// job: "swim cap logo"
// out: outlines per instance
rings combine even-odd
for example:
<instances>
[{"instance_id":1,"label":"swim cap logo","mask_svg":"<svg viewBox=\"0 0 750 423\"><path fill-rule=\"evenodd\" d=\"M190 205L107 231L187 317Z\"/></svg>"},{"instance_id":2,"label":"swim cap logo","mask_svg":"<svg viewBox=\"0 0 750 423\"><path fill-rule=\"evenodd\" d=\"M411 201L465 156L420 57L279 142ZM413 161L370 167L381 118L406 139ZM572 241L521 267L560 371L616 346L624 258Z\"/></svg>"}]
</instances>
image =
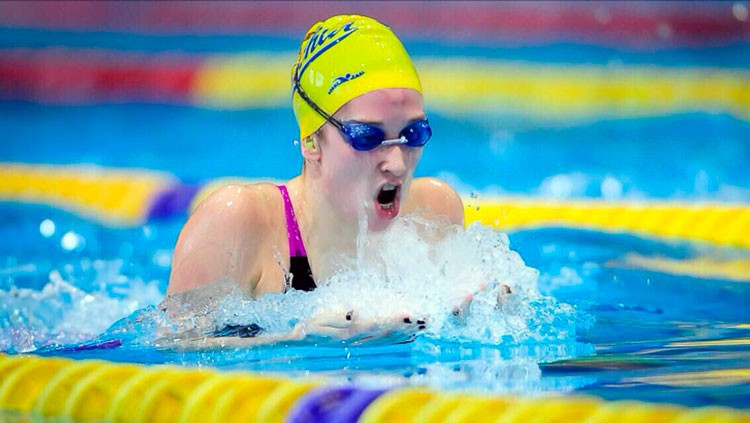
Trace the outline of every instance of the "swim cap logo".
<instances>
[{"instance_id":1,"label":"swim cap logo","mask_svg":"<svg viewBox=\"0 0 750 423\"><path fill-rule=\"evenodd\" d=\"M355 79L363 75L364 71L362 70L354 74L346 73L345 75L335 78L332 84L327 93L330 95L336 88L345 82Z\"/></svg>"},{"instance_id":2,"label":"swim cap logo","mask_svg":"<svg viewBox=\"0 0 750 423\"><path fill-rule=\"evenodd\" d=\"M307 41L304 47L301 61L304 62L300 67L299 74L301 76L311 62L323 53L353 33L359 28L354 26L354 22L349 22L341 26L331 29L322 27L318 28L312 36Z\"/></svg>"}]
</instances>

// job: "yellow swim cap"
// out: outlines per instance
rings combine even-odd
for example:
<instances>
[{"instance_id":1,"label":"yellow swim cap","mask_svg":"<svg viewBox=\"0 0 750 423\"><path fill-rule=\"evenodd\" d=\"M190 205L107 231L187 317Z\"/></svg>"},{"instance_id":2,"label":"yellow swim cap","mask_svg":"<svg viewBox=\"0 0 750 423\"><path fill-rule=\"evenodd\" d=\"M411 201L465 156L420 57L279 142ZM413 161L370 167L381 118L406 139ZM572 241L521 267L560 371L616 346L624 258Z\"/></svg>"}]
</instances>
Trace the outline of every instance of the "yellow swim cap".
<instances>
[{"instance_id":1,"label":"yellow swim cap","mask_svg":"<svg viewBox=\"0 0 750 423\"><path fill-rule=\"evenodd\" d=\"M372 18L359 15L337 15L315 24L309 29L300 47L297 60L292 69L292 86L293 108L300 130L301 140L309 136L327 121L300 96L298 86L319 107L326 113L332 115L343 105L359 95L382 88L410 88L422 92L420 80L405 48L390 28Z\"/></svg>"}]
</instances>

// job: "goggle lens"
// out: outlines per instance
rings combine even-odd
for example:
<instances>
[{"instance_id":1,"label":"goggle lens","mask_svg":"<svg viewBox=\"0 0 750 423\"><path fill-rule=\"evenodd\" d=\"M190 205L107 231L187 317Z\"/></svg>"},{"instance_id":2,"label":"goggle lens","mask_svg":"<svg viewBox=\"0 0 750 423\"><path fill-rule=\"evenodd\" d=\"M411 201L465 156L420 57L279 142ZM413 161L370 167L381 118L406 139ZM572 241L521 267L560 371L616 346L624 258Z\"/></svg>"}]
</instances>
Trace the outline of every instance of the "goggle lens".
<instances>
[{"instance_id":1,"label":"goggle lens","mask_svg":"<svg viewBox=\"0 0 750 423\"><path fill-rule=\"evenodd\" d=\"M394 141L387 144L404 144L410 147L420 147L425 145L429 140L432 134L431 129L427 120L423 119L411 123L401 131L399 138L394 140L386 140L386 134L382 129L376 126L357 122L342 122L342 132L346 140L351 144L353 148L359 151L369 151L379 147L388 141Z\"/></svg>"}]
</instances>

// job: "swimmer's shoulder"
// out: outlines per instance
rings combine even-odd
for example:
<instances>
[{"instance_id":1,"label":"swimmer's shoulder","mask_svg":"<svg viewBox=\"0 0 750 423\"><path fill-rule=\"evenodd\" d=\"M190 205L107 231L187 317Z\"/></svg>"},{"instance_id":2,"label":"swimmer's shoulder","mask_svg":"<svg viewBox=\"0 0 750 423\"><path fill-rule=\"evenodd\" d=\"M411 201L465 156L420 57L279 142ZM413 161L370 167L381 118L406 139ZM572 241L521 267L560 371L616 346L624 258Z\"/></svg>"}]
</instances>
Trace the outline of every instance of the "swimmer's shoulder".
<instances>
[{"instance_id":1,"label":"swimmer's shoulder","mask_svg":"<svg viewBox=\"0 0 750 423\"><path fill-rule=\"evenodd\" d=\"M275 238L284 217L278 218L279 210L283 213L279 198L278 189L275 185L266 183L258 184L234 184L222 186L214 191L199 203L184 226L176 244L173 259L168 292L172 293L191 289L224 279L234 280L246 291L253 292L261 274L260 262L264 243Z\"/></svg>"},{"instance_id":2,"label":"swimmer's shoulder","mask_svg":"<svg viewBox=\"0 0 750 423\"><path fill-rule=\"evenodd\" d=\"M464 206L461 198L452 186L446 182L434 177L415 178L412 182L409 202L408 211L417 210L427 210L432 214L440 218L447 219L449 223L453 224L464 225Z\"/></svg>"},{"instance_id":3,"label":"swimmer's shoulder","mask_svg":"<svg viewBox=\"0 0 750 423\"><path fill-rule=\"evenodd\" d=\"M253 246L276 245L279 232L285 234L285 227L286 223L282 197L277 185L270 183L254 183L252 184L236 184L226 185L218 189L208 196L196 209L194 213L204 219L211 221L211 225L238 240L241 244L234 247L249 248Z\"/></svg>"},{"instance_id":4,"label":"swimmer's shoulder","mask_svg":"<svg viewBox=\"0 0 750 423\"><path fill-rule=\"evenodd\" d=\"M272 223L276 214L272 209L278 202L279 192L275 185L268 183L256 183L252 184L231 184L220 187L207 196L196 208L190 219L195 217L230 223L235 228L243 227L254 232Z\"/></svg>"}]
</instances>

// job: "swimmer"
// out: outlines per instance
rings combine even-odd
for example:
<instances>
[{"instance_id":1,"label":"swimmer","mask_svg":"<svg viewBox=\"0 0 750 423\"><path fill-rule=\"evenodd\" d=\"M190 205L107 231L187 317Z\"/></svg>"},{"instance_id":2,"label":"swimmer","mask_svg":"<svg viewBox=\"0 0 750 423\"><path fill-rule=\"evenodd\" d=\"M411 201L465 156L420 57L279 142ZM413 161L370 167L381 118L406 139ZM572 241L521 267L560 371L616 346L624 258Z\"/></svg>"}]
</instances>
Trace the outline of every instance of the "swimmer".
<instances>
[{"instance_id":1,"label":"swimmer","mask_svg":"<svg viewBox=\"0 0 750 423\"><path fill-rule=\"evenodd\" d=\"M417 212L440 225L464 225L464 208L460 197L450 185L435 178L414 178L413 173L433 132L424 105L420 79L403 45L389 27L369 17L356 15L338 15L313 25L305 36L291 72L292 105L300 132L300 151L304 161L301 174L281 185L266 183L224 186L213 193L198 206L185 225L176 244L167 294L171 295L202 287L218 281L233 281L251 297L257 298L270 293L282 293L289 289L309 291L336 272L342 257L355 257L360 224L364 223L369 232L383 231L399 216ZM354 311L343 311L338 317L318 316L306 326L308 331L346 337L365 326L370 333L380 329L352 318ZM397 316L393 320L422 330L424 322L409 316ZM249 336L261 333L262 328L241 329L230 327L221 334L240 332Z\"/></svg>"}]
</instances>

